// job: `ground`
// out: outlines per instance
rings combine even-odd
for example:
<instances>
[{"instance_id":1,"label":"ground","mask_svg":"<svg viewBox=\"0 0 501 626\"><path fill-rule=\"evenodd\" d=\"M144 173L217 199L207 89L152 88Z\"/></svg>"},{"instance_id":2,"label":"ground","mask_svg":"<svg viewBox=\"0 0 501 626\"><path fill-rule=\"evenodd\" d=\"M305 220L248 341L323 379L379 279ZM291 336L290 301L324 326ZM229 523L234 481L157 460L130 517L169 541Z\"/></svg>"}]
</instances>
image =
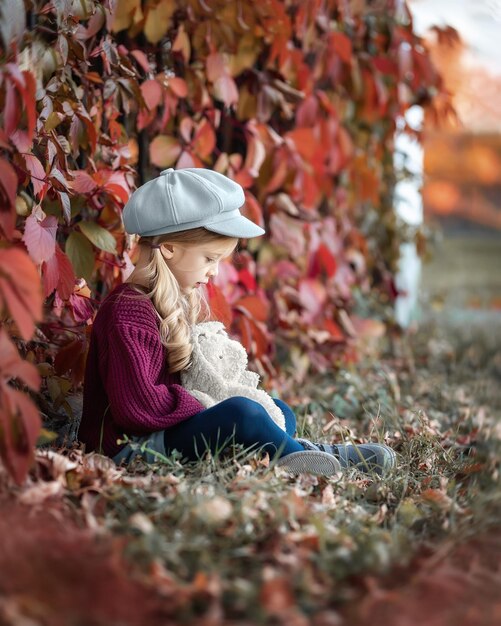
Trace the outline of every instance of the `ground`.
<instances>
[{"instance_id":1,"label":"ground","mask_svg":"<svg viewBox=\"0 0 501 626\"><path fill-rule=\"evenodd\" d=\"M289 626L384 626L488 626L501 623L499 588L501 581L501 492L499 485L501 438L501 319L495 305L483 310L465 298L459 305L433 293L419 326L403 334L391 334L383 341L378 359L367 359L337 373L314 378L286 399L297 407L299 433L315 439L358 441L369 439L389 442L399 453L398 471L382 479L352 471L335 478L293 477L269 465L268 457L251 457L239 448L189 467L176 459L150 466L139 462L127 472L100 455L84 454L78 449L39 450L27 483L17 488L0 472L0 626L150 626L175 624L226 625L285 624Z\"/></svg>"}]
</instances>

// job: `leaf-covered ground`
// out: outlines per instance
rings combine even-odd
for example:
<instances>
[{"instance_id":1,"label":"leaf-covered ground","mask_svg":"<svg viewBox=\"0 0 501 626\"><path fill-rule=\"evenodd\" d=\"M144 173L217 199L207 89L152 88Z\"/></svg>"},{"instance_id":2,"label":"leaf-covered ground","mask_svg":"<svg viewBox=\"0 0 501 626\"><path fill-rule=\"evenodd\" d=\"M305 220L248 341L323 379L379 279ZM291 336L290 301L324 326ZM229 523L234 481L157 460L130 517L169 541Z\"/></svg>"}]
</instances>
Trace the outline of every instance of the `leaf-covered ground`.
<instances>
[{"instance_id":1,"label":"leaf-covered ground","mask_svg":"<svg viewBox=\"0 0 501 626\"><path fill-rule=\"evenodd\" d=\"M303 475L295 478L269 465L268 458L250 457L239 449L188 467L176 460L150 467L139 462L127 472L99 455L83 455L80 450L40 450L27 484L17 489L0 473L0 624L11 626L114 626L186 624L216 625L273 624L326 626L348 624L393 625L500 624L501 604L498 591L501 580L501 494L499 483L501 440L501 321L493 315L484 324L428 322L409 338L395 337L385 345L381 359L356 366L333 377L313 380L298 393L285 399L298 406L299 433L320 440L385 440L399 452L399 469L383 479L351 472L329 479Z\"/></svg>"}]
</instances>

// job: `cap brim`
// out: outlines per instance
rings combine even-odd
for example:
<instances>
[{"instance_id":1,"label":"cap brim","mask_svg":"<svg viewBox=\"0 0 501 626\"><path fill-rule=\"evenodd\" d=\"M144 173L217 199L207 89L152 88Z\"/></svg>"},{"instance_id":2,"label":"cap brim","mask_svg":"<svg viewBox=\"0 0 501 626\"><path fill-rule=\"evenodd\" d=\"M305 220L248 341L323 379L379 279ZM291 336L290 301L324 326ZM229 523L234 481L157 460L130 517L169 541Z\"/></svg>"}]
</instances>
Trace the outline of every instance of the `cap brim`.
<instances>
[{"instance_id":1,"label":"cap brim","mask_svg":"<svg viewBox=\"0 0 501 626\"><path fill-rule=\"evenodd\" d=\"M250 220L240 214L240 216L227 219L229 220L220 221L214 224L207 224L203 226L206 230L231 237L240 238L250 238L265 235L265 230L258 226Z\"/></svg>"}]
</instances>

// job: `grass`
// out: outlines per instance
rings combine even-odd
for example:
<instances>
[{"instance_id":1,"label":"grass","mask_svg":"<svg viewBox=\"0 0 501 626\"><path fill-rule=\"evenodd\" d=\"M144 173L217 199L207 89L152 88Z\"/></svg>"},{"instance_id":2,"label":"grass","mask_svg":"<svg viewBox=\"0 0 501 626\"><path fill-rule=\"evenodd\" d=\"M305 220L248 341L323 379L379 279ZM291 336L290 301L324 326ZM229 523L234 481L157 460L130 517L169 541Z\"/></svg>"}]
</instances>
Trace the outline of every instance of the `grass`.
<instances>
[{"instance_id":1,"label":"grass","mask_svg":"<svg viewBox=\"0 0 501 626\"><path fill-rule=\"evenodd\" d=\"M125 558L138 580L158 591L164 600L162 623L240 624L339 623L344 609L364 597L373 580L410 568L422 554L435 554L490 528L499 527L501 504L499 469L501 454L501 404L498 379L501 372L501 343L483 329L462 329L431 323L410 337L389 340L379 361L362 363L336 375L311 378L299 393L285 398L297 407L299 435L322 441L385 441L399 453L398 469L385 477L348 471L338 477L292 476L270 465L269 458L237 447L208 456L193 464L183 464L176 455L149 466L138 458L126 472L99 455L83 455L78 449L67 453L77 466L65 474L64 500L77 512L85 512L85 522L100 537L121 539Z\"/></svg>"}]
</instances>

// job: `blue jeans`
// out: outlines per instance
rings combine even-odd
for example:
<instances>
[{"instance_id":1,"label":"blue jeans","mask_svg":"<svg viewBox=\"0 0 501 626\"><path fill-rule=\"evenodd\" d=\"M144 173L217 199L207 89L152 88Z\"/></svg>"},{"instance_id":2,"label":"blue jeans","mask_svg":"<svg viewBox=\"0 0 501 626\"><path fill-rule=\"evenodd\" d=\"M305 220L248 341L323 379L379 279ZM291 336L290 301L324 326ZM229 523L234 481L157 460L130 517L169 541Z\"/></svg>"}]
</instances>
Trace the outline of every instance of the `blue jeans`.
<instances>
[{"instance_id":1,"label":"blue jeans","mask_svg":"<svg viewBox=\"0 0 501 626\"><path fill-rule=\"evenodd\" d=\"M244 397L232 397L215 405L172 427L144 437L131 437L135 443L144 444L149 449L168 457L175 448L181 453L183 459L193 461L202 457L207 448L213 453L230 444L243 444L245 448L266 451L272 459L275 455L282 456L305 449L293 437L296 431L296 418L291 408L280 400L274 400L285 416L286 433L275 423L261 404ZM126 445L113 459L118 463L124 460L128 463L138 453ZM146 451L140 454L149 462L155 461L155 455Z\"/></svg>"}]
</instances>

